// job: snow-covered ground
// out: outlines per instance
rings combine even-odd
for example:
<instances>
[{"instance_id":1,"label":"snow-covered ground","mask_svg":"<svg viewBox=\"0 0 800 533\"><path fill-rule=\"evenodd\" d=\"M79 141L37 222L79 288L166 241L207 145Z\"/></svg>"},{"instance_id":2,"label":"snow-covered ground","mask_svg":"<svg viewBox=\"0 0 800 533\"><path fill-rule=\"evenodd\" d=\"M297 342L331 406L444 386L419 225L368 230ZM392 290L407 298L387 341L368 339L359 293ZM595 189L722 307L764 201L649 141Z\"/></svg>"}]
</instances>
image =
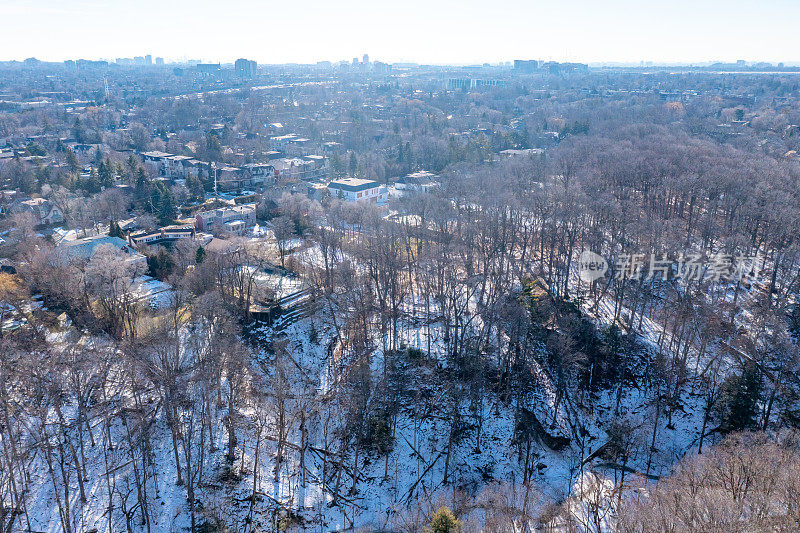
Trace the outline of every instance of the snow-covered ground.
<instances>
[{"instance_id":1,"label":"snow-covered ground","mask_svg":"<svg viewBox=\"0 0 800 533\"><path fill-rule=\"evenodd\" d=\"M172 301L172 288L168 283L160 281L149 276L140 276L133 280L132 294L138 299L148 304L151 308L156 310L168 307Z\"/></svg>"},{"instance_id":2,"label":"snow-covered ground","mask_svg":"<svg viewBox=\"0 0 800 533\"><path fill-rule=\"evenodd\" d=\"M241 445L233 466L240 478L233 482L220 478L227 464L223 455L225 447L224 409L216 408L215 449L206 459L206 469L197 489L203 520L218 515L235 529L246 524L255 480L257 499L252 511L254 524L267 529L281 509L291 509L306 531L392 528L405 512L456 490L475 495L497 482L518 486L525 477L522 449L516 438L517 408L526 408L552 432L571 439L569 445L556 451L539 441L533 443L529 458L533 484L549 502L567 501L576 516L586 514L586 499L612 491L620 469L599 459L586 459L608 441L608 427L622 420L629 426L634 444L626 468L655 477L668 474L675 462L695 448L703 421L702 397L689 391L682 394L668 426L663 409L639 389L629 386L618 398L616 390L588 393L583 406L570 399L559 404L550 375L534 363L535 392L527 405L517 405L488 388L470 396L469 384L443 381L447 348L442 324L400 320L398 345L423 352L422 359L404 360L405 388L399 401L390 448L383 454L362 446L356 462L353 443L347 439L348 407L343 400L354 355L340 348L334 323L335 306L320 305L315 313L278 332L265 326L254 333L263 349L256 351L253 369L268 381L274 378L278 364L289 374L286 408L288 423L282 461L277 469L278 439L274 437L278 408L274 399L266 413L244 405L241 412L249 422L239 428ZM118 422L111 432L112 447L104 446L104 434L95 426L92 438L84 439L87 502L79 501L76 472L70 473L70 514L75 531L118 531L123 523L119 505L109 513L106 472L111 472L113 500L136 501L133 480L136 474L125 447L125 429ZM148 488L152 497L150 531L184 531L189 524L185 487L178 485L170 431L161 415L152 430L154 473ZM30 458L31 486L26 519L33 531L60 531L61 510L56 505L51 473L41 449ZM366 410L381 401L379 394L385 363L393 354L383 350L386 339L375 336L370 361L372 391L365 401ZM137 279L137 292L152 302L168 303L170 286L145 277ZM602 302L584 302L584 312L601 328L613 322L613 305L608 295ZM274 284L279 298L303 288L301 279L263 272L264 281ZM668 332L647 316L637 334L647 350ZM65 321L61 331L49 333L48 340L56 345L74 342L75 333ZM464 423L453 446L449 446L453 413ZM312 246L299 253L310 263L320 262L319 249ZM267 348L273 339L287 343L281 360ZM452 406L454 387L461 388L463 403ZM154 409L160 409L156 395L151 392L146 403ZM255 420L263 420L266 428L257 440ZM601 523L604 529L611 523L611 510ZM412 307L408 302L407 316L417 316ZM260 466L255 470L257 441ZM657 446L650 448L653 434Z\"/></svg>"}]
</instances>

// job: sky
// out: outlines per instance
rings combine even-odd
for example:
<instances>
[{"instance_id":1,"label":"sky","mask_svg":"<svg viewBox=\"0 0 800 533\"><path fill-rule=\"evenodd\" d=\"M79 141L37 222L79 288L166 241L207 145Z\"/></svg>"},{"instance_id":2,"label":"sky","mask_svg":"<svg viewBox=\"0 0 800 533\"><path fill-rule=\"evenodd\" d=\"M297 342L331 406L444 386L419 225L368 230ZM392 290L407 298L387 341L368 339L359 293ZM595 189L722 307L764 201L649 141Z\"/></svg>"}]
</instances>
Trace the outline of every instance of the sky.
<instances>
[{"instance_id":1,"label":"sky","mask_svg":"<svg viewBox=\"0 0 800 533\"><path fill-rule=\"evenodd\" d=\"M0 0L0 60L20 60L30 57L53 61L141 56L147 54L170 61L196 59L211 62L230 62L242 56L265 64L349 60L367 53L372 60L437 64L497 63L517 59L538 59L559 61L689 63L738 60L800 63L800 41L798 31L800 0L498 0L401 0L302 0L298 1L212 0Z\"/></svg>"}]
</instances>

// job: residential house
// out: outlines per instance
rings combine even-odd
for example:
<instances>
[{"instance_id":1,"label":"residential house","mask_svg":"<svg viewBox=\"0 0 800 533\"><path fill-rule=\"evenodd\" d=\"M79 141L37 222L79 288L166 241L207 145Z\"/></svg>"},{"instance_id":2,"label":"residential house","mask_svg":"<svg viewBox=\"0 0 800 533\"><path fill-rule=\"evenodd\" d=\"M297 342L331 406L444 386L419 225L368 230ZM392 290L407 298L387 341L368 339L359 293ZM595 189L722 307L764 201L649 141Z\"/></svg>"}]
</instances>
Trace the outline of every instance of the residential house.
<instances>
[{"instance_id":1,"label":"residential house","mask_svg":"<svg viewBox=\"0 0 800 533\"><path fill-rule=\"evenodd\" d=\"M500 155L507 157L515 157L524 156L533 157L537 156L540 157L544 155L544 150L537 148L531 148L529 149L509 149L500 151Z\"/></svg>"},{"instance_id":2,"label":"residential house","mask_svg":"<svg viewBox=\"0 0 800 533\"><path fill-rule=\"evenodd\" d=\"M379 184L377 181L357 178L343 178L345 179L333 180L328 184L328 188L332 196L348 202L356 203L384 205L386 203L388 194L385 187Z\"/></svg>"},{"instance_id":3,"label":"residential house","mask_svg":"<svg viewBox=\"0 0 800 533\"><path fill-rule=\"evenodd\" d=\"M327 177L329 172L328 158L320 155L308 155L306 156L291 158L284 158L272 161L275 171L276 178L284 182L311 181L323 179Z\"/></svg>"},{"instance_id":4,"label":"residential house","mask_svg":"<svg viewBox=\"0 0 800 533\"><path fill-rule=\"evenodd\" d=\"M176 155L170 155L172 156L165 157L163 161L164 175L171 178L180 178L185 179L187 176L186 167L192 167L188 162L194 159L190 156Z\"/></svg>"},{"instance_id":5,"label":"residential house","mask_svg":"<svg viewBox=\"0 0 800 533\"><path fill-rule=\"evenodd\" d=\"M438 186L438 176L427 171L417 171L419 172L412 173L397 179L395 183L395 188L404 194L412 192L426 192Z\"/></svg>"},{"instance_id":6,"label":"residential house","mask_svg":"<svg viewBox=\"0 0 800 533\"><path fill-rule=\"evenodd\" d=\"M112 237L103 235L79 239L69 240L62 240L57 249L63 251L67 259L86 261L91 260L100 248L106 246L114 247L128 256L128 261L138 269L146 269L146 257L136 251L124 240L118 237Z\"/></svg>"},{"instance_id":7,"label":"residential house","mask_svg":"<svg viewBox=\"0 0 800 533\"><path fill-rule=\"evenodd\" d=\"M19 202L18 207L21 212L28 212L32 214L36 220L37 224L45 225L58 224L64 221L63 214L60 209L47 199L41 198L36 198Z\"/></svg>"},{"instance_id":8,"label":"residential house","mask_svg":"<svg viewBox=\"0 0 800 533\"><path fill-rule=\"evenodd\" d=\"M229 232L238 235L242 235L249 228L254 226L256 222L256 208L255 204L246 204L219 208L209 211L201 212L196 215L195 226L197 230L213 233Z\"/></svg>"},{"instance_id":9,"label":"residential house","mask_svg":"<svg viewBox=\"0 0 800 533\"><path fill-rule=\"evenodd\" d=\"M179 226L168 226L157 229L153 231L144 231L130 234L127 239L131 245L156 244L168 241L173 241L187 239L192 239L196 236L196 231L194 227L190 225L181 225Z\"/></svg>"},{"instance_id":10,"label":"residential house","mask_svg":"<svg viewBox=\"0 0 800 533\"><path fill-rule=\"evenodd\" d=\"M99 144L93 144L75 143L67 145L72 150L79 162L85 163L91 160L95 155L97 151L102 146Z\"/></svg>"},{"instance_id":11,"label":"residential house","mask_svg":"<svg viewBox=\"0 0 800 533\"><path fill-rule=\"evenodd\" d=\"M226 166L215 169L217 189L221 191L226 191L237 190L251 185L253 181L247 173L243 169L235 167Z\"/></svg>"},{"instance_id":12,"label":"residential house","mask_svg":"<svg viewBox=\"0 0 800 533\"><path fill-rule=\"evenodd\" d=\"M310 139L304 138L293 133L284 135L270 137L270 146L272 150L276 150L291 156L296 156L310 153L313 144Z\"/></svg>"},{"instance_id":13,"label":"residential house","mask_svg":"<svg viewBox=\"0 0 800 533\"><path fill-rule=\"evenodd\" d=\"M144 152L140 154L143 160L145 167L150 169L152 173L159 175L166 175L167 158L172 157L172 154L158 151L150 151L148 152Z\"/></svg>"},{"instance_id":14,"label":"residential house","mask_svg":"<svg viewBox=\"0 0 800 533\"><path fill-rule=\"evenodd\" d=\"M274 165L263 163L251 163L243 166L245 171L256 185L260 185L265 186L274 183L276 174Z\"/></svg>"}]
</instances>

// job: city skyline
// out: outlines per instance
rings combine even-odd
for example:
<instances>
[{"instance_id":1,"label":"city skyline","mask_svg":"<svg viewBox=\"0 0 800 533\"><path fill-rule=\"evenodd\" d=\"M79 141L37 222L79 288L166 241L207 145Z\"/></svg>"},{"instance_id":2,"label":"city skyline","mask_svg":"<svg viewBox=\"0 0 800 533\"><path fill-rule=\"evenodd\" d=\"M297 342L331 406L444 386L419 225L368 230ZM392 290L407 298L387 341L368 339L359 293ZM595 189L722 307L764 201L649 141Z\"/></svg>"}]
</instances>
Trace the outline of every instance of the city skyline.
<instances>
[{"instance_id":1,"label":"city skyline","mask_svg":"<svg viewBox=\"0 0 800 533\"><path fill-rule=\"evenodd\" d=\"M786 0L773 0L767 5L750 0L708 0L699 5L679 0L657 12L629 0L614 0L603 5L581 0L555 5L538 2L509 2L491 11L477 1L427 3L417 0L398 5L375 5L359 0L347 0L334 5L313 1L306 4L300 17L291 5L265 6L253 0L235 0L222 8L209 2L174 1L166 5L148 0L131 5L106 5L96 0L69 2L62 0L7 0L0 8L0 18L13 21L0 36L1 60L21 60L30 57L51 61L142 56L146 54L172 61L195 59L228 64L243 56L267 64L350 60L366 53L378 61L454 65L504 62L519 58L596 63L634 63L687 64L737 60L800 63L800 49L793 40L792 20L800 16L800 5Z\"/></svg>"}]
</instances>

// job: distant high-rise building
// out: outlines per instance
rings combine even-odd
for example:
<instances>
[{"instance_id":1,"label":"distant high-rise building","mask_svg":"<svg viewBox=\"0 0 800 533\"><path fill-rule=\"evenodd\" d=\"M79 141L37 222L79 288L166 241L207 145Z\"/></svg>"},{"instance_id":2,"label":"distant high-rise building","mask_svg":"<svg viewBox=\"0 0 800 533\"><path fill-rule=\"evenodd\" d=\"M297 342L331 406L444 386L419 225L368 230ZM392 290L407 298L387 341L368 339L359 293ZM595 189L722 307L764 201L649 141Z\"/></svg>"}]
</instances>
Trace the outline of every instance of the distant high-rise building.
<instances>
[{"instance_id":1,"label":"distant high-rise building","mask_svg":"<svg viewBox=\"0 0 800 533\"><path fill-rule=\"evenodd\" d=\"M145 65L152 65L152 57L150 54L146 54L144 60Z\"/></svg>"},{"instance_id":2,"label":"distant high-rise building","mask_svg":"<svg viewBox=\"0 0 800 533\"><path fill-rule=\"evenodd\" d=\"M368 54L364 54L363 57L363 63L367 65L369 65L370 61L369 59L369 55Z\"/></svg>"},{"instance_id":3,"label":"distant high-rise building","mask_svg":"<svg viewBox=\"0 0 800 533\"><path fill-rule=\"evenodd\" d=\"M519 72L524 73L528 73L536 71L540 66L538 60L514 60L514 69Z\"/></svg>"},{"instance_id":4,"label":"distant high-rise building","mask_svg":"<svg viewBox=\"0 0 800 533\"><path fill-rule=\"evenodd\" d=\"M353 66L357 66L359 62L357 57L354 57L352 60L352 64Z\"/></svg>"},{"instance_id":5,"label":"distant high-rise building","mask_svg":"<svg viewBox=\"0 0 800 533\"><path fill-rule=\"evenodd\" d=\"M196 68L199 73L203 75L215 75L219 74L221 70L221 65L218 63L212 64L196 63Z\"/></svg>"},{"instance_id":6,"label":"distant high-rise building","mask_svg":"<svg viewBox=\"0 0 800 533\"><path fill-rule=\"evenodd\" d=\"M385 73L391 71L392 66L388 64L384 63L380 61L375 61L373 65L375 72L381 73Z\"/></svg>"},{"instance_id":7,"label":"distant high-rise building","mask_svg":"<svg viewBox=\"0 0 800 533\"><path fill-rule=\"evenodd\" d=\"M104 68L108 66L107 62L103 60L89 60L79 59L75 62L78 69L91 69Z\"/></svg>"},{"instance_id":8,"label":"distant high-rise building","mask_svg":"<svg viewBox=\"0 0 800 533\"><path fill-rule=\"evenodd\" d=\"M448 80L447 85L448 89L453 90L464 90L462 91L486 87L504 87L506 84L505 80L493 79L456 78L452 78Z\"/></svg>"},{"instance_id":9,"label":"distant high-rise building","mask_svg":"<svg viewBox=\"0 0 800 533\"><path fill-rule=\"evenodd\" d=\"M158 65L164 65L164 59L161 57L156 57L155 60L155 64Z\"/></svg>"},{"instance_id":10,"label":"distant high-rise building","mask_svg":"<svg viewBox=\"0 0 800 533\"><path fill-rule=\"evenodd\" d=\"M234 65L234 69L237 75L243 77L251 77L255 75L257 71L257 65L256 61L241 58L236 60Z\"/></svg>"}]
</instances>

